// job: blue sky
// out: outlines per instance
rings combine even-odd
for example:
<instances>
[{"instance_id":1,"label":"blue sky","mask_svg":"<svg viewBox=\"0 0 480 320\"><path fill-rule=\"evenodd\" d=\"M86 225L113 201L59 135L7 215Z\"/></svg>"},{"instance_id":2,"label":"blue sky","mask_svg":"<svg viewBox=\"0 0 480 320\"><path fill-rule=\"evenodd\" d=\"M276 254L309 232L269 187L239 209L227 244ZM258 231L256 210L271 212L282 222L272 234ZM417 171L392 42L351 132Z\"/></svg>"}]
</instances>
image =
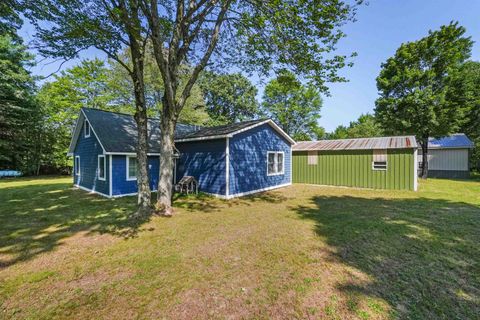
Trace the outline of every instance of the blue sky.
<instances>
[{"instance_id":1,"label":"blue sky","mask_svg":"<svg viewBox=\"0 0 480 320\"><path fill-rule=\"evenodd\" d=\"M361 113L372 112L377 94L375 80L380 70L380 64L393 54L401 43L418 39L426 35L429 30L438 29L440 25L447 24L453 20L457 21L467 29L467 35L472 37L473 41L480 41L480 1L474 0L457 1L453 0L370 0L368 5L364 5L358 9L357 22L348 24L343 29L348 36L339 43L338 52L347 54L354 51L359 54L354 61L355 65L351 68L346 68L341 72L350 82L329 85L331 97L324 97L324 105L322 111L322 117L319 122L327 131L333 131L339 124L347 125L351 121L356 120ZM61 62L42 61L31 71L39 75L47 75L57 70ZM27 24L22 28L21 33L27 43L32 40L33 32L32 27ZM81 58L104 57L104 55L96 50L90 50L82 53ZM472 60L480 60L480 45L475 43L472 53ZM74 65L79 61L69 61L63 65L63 69Z\"/></svg>"}]
</instances>

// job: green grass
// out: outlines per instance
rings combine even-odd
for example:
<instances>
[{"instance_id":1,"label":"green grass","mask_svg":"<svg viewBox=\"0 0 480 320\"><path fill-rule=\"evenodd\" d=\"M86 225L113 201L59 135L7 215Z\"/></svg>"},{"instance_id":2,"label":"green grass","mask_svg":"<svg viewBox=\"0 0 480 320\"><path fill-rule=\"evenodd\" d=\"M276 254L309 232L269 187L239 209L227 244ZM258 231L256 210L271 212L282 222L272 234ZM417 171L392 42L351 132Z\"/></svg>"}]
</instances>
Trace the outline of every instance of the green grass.
<instances>
[{"instance_id":1,"label":"green grass","mask_svg":"<svg viewBox=\"0 0 480 320\"><path fill-rule=\"evenodd\" d=\"M478 319L480 312L480 181L429 180L421 183L419 192L382 191L298 185L259 195L228 201L219 200L204 195L181 197L175 201L176 215L172 218L155 217L142 221L128 219L135 209L135 197L110 200L71 188L71 179L51 177L38 179L26 178L0 181L0 319L111 319L115 318L220 319L316 318L327 319Z\"/></svg>"}]
</instances>

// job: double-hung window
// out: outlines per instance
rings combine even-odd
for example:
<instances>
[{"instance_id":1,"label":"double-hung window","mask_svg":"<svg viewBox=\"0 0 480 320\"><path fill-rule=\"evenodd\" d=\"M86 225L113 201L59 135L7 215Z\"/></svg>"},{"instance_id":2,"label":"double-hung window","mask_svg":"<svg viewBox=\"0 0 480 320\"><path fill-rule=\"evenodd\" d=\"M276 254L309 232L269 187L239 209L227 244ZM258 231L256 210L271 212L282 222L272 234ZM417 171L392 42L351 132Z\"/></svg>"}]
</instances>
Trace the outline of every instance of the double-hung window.
<instances>
[{"instance_id":1,"label":"double-hung window","mask_svg":"<svg viewBox=\"0 0 480 320\"><path fill-rule=\"evenodd\" d=\"M90 137L90 132L91 130L90 125L88 120L85 120L84 125L84 137L86 138Z\"/></svg>"},{"instance_id":2,"label":"double-hung window","mask_svg":"<svg viewBox=\"0 0 480 320\"><path fill-rule=\"evenodd\" d=\"M284 152L271 151L267 151L267 174L268 176L273 175L279 175L284 174Z\"/></svg>"},{"instance_id":3,"label":"double-hung window","mask_svg":"<svg viewBox=\"0 0 480 320\"><path fill-rule=\"evenodd\" d=\"M78 176L80 175L80 156L75 156L74 171L75 175Z\"/></svg>"},{"instance_id":4,"label":"double-hung window","mask_svg":"<svg viewBox=\"0 0 480 320\"><path fill-rule=\"evenodd\" d=\"M105 180L106 170L106 165L105 156L103 155L99 155L98 158L98 176L99 180Z\"/></svg>"},{"instance_id":5,"label":"double-hung window","mask_svg":"<svg viewBox=\"0 0 480 320\"><path fill-rule=\"evenodd\" d=\"M137 162L137 158L134 156L127 156L127 164L126 168L127 170L126 174L127 180L136 180L137 178L138 166Z\"/></svg>"}]
</instances>

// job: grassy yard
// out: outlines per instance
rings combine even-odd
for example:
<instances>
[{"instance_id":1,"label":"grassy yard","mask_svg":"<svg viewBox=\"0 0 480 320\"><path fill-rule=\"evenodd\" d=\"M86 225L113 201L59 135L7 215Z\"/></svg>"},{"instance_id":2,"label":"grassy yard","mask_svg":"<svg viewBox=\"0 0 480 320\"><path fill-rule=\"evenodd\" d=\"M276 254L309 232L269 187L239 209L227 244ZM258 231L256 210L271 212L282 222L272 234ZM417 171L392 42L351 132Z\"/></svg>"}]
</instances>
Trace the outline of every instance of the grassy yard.
<instances>
[{"instance_id":1,"label":"grassy yard","mask_svg":"<svg viewBox=\"0 0 480 320\"><path fill-rule=\"evenodd\" d=\"M256 196L227 201L204 197L181 198L176 201L177 215L172 218L154 217L148 221L133 222L127 217L134 209L135 197L111 200L72 189L70 178L0 180L0 318L12 319L123 319L139 318L194 319L264 319L268 318L377 319L403 318L420 319L480 319L480 181L431 180L421 183L419 192L380 191L297 185Z\"/></svg>"}]
</instances>

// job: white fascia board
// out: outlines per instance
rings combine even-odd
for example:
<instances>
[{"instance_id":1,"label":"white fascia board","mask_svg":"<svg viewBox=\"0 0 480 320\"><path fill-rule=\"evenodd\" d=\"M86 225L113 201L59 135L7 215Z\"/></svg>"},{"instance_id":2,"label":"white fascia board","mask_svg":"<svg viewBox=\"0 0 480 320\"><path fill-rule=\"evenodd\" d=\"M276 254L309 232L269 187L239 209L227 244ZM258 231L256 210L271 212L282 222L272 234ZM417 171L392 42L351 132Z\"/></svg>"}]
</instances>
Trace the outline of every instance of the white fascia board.
<instances>
[{"instance_id":1,"label":"white fascia board","mask_svg":"<svg viewBox=\"0 0 480 320\"><path fill-rule=\"evenodd\" d=\"M229 137L232 137L234 135L250 130L258 126L260 126L267 123L279 133L288 141L292 144L293 144L297 143L286 133L272 120L268 119L266 120L258 123L248 127L241 129L230 134L229 133Z\"/></svg>"},{"instance_id":2,"label":"white fascia board","mask_svg":"<svg viewBox=\"0 0 480 320\"><path fill-rule=\"evenodd\" d=\"M91 130L94 134L96 138L99 142L103 150L103 153L106 154L106 150L103 145L101 141L95 131L90 120L88 118L84 112L82 108L81 111L85 118L88 122Z\"/></svg>"}]
</instances>

